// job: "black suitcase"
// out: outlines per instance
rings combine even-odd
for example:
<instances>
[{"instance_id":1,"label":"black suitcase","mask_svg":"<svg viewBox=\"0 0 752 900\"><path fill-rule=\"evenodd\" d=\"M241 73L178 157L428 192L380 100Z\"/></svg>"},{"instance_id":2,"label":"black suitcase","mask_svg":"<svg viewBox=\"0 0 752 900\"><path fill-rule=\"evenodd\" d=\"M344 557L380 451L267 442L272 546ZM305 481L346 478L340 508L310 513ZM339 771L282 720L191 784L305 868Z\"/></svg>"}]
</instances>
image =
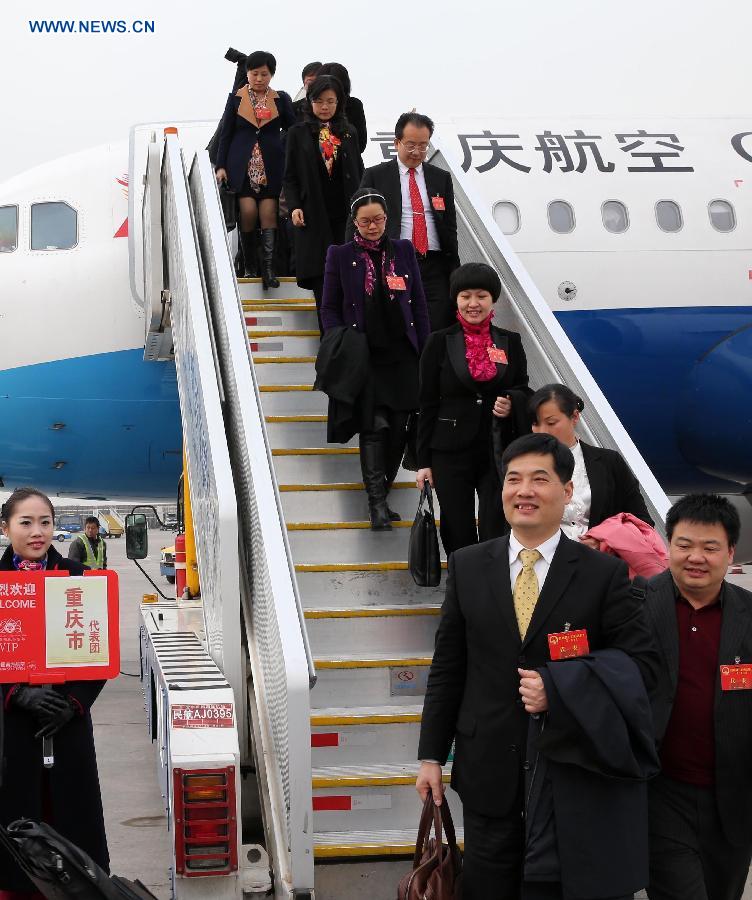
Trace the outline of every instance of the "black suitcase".
<instances>
[{"instance_id":1,"label":"black suitcase","mask_svg":"<svg viewBox=\"0 0 752 900\"><path fill-rule=\"evenodd\" d=\"M133 882L118 876L110 876L85 853L46 824L23 819L12 823L6 828L0 826L0 842L47 900L158 900L155 896L138 881Z\"/></svg>"}]
</instances>

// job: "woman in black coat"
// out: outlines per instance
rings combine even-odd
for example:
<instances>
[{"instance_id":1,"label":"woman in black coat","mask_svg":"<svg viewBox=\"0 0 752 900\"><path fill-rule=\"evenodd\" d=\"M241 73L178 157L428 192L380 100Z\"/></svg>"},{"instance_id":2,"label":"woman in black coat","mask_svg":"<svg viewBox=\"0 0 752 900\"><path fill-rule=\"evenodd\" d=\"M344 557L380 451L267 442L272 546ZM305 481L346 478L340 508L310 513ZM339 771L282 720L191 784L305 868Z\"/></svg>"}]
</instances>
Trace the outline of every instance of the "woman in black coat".
<instances>
[{"instance_id":1,"label":"woman in black coat","mask_svg":"<svg viewBox=\"0 0 752 900\"><path fill-rule=\"evenodd\" d=\"M591 528L617 513L630 513L652 526L653 522L649 514L637 480L620 454L613 450L591 446L578 439L575 430L585 403L569 388L562 384L549 384L536 391L530 399L529 406L534 431L551 434L571 449L575 459L573 478L574 490L572 498L565 508L562 529L567 536L576 540Z\"/></svg>"},{"instance_id":2,"label":"woman in black coat","mask_svg":"<svg viewBox=\"0 0 752 900\"><path fill-rule=\"evenodd\" d=\"M343 244L351 197L359 184L364 169L355 133L343 114L345 95L339 80L331 76L318 76L308 89L307 96L309 103L305 121L294 126L288 132L284 187L285 197L294 228L297 282L302 287L313 291L318 312L321 305L326 254L330 244Z\"/></svg>"},{"instance_id":3,"label":"woman in black coat","mask_svg":"<svg viewBox=\"0 0 752 900\"><path fill-rule=\"evenodd\" d=\"M345 116L357 133L359 147L361 154L365 151L368 141L367 125L362 101L356 97L351 96L351 83L348 71L345 66L339 63L324 63L317 74L334 76L341 82L345 95Z\"/></svg>"},{"instance_id":4,"label":"woman in black coat","mask_svg":"<svg viewBox=\"0 0 752 900\"><path fill-rule=\"evenodd\" d=\"M457 323L430 336L420 361L420 411L417 440L418 469L416 481L422 491L426 478L436 490L440 506L440 531L445 553L504 534L507 529L501 502L501 485L494 460L492 424L497 419L501 447L528 429L526 407L529 395L527 365L520 335L492 325L493 305L501 294L501 280L490 266L480 263L467 263L454 270L450 279L450 295L458 303ZM478 498L478 523L476 527L475 494Z\"/></svg>"},{"instance_id":5,"label":"woman in black coat","mask_svg":"<svg viewBox=\"0 0 752 900\"><path fill-rule=\"evenodd\" d=\"M0 786L0 823L5 826L22 817L47 822L93 858L105 871L109 871L109 861L95 751L90 708L104 685L104 681L72 681L54 686L32 686L21 683L1 684L4 713L3 771ZM21 488L13 493L2 509L3 532L12 542L0 559L0 571L64 570L73 575L82 575L85 567L78 562L64 558L51 546L54 524L54 509L48 497L35 489ZM0 891L34 892L35 888L4 850L0 850ZM41 729L54 736L55 765L50 769L43 768Z\"/></svg>"},{"instance_id":6,"label":"woman in black coat","mask_svg":"<svg viewBox=\"0 0 752 900\"><path fill-rule=\"evenodd\" d=\"M239 231L245 264L245 274L252 277L257 276L255 238L257 225L260 219L262 242L262 275L264 288L279 287L279 282L274 273L273 261L277 229L278 206L284 168L284 154L283 133L295 123L295 116L290 95L270 89L270 81L276 69L276 61L273 55L265 51L254 51L246 59L247 83L229 95L219 128L216 159L216 176L218 181L226 181L230 189L237 194L240 217Z\"/></svg>"}]
</instances>

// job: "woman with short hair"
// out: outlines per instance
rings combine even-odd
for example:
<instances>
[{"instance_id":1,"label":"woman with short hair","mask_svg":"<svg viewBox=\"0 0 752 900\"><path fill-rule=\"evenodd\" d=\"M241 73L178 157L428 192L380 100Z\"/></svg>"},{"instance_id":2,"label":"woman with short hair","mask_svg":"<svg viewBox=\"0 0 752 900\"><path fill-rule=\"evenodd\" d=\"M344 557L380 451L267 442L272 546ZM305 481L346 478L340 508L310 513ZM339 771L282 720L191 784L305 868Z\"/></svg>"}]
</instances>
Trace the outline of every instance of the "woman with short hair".
<instances>
[{"instance_id":1,"label":"woman with short hair","mask_svg":"<svg viewBox=\"0 0 752 900\"><path fill-rule=\"evenodd\" d=\"M483 263L467 263L454 270L450 279L450 295L457 304L456 323L430 335L420 362L420 411L417 441L418 469L416 483L421 490L426 479L436 489L440 506L440 532L446 555L460 548L501 535L508 530L501 503L501 484L495 463L492 424L496 419L500 449L528 430L525 406L529 393L526 357L520 335L492 324L495 305L501 293L501 282L495 270ZM476 525L476 494L479 508Z\"/></svg>"},{"instance_id":2,"label":"woman with short hair","mask_svg":"<svg viewBox=\"0 0 752 900\"><path fill-rule=\"evenodd\" d=\"M63 836L87 853L105 872L110 870L90 710L105 681L69 681L55 686L8 683L0 685L4 710L3 778L0 787L0 824L6 826L20 818L49 822ZM0 511L3 532L11 542L0 559L0 572L62 571L72 575L83 575L85 567L77 561L63 558L52 545L55 511L49 497L34 488L20 488L13 492ZM33 885L4 849L0 849L0 899L16 900L25 897L40 897ZM55 765L49 769L44 769L41 737L54 735Z\"/></svg>"},{"instance_id":3,"label":"woman with short hair","mask_svg":"<svg viewBox=\"0 0 752 900\"><path fill-rule=\"evenodd\" d=\"M533 424L533 431L551 434L572 450L575 460L575 468L573 476L574 493L564 512L561 528L567 536L575 540L600 523L619 513L630 513L650 525L654 524L649 514L637 480L620 454L613 450L592 446L579 439L575 430L585 406L583 400L564 384L548 384L536 391L529 400L529 409Z\"/></svg>"},{"instance_id":4,"label":"woman with short hair","mask_svg":"<svg viewBox=\"0 0 752 900\"><path fill-rule=\"evenodd\" d=\"M320 310L323 291L325 258L330 244L343 244L351 197L361 180L363 165L355 133L344 114L345 96L341 83L335 77L319 75L307 90L308 105L304 121L290 128L287 137L287 152L284 181L284 191L294 230L297 282L301 287L314 291L321 332Z\"/></svg>"},{"instance_id":5,"label":"woman with short hair","mask_svg":"<svg viewBox=\"0 0 752 900\"><path fill-rule=\"evenodd\" d=\"M351 424L346 433L335 433L336 422L330 405L328 440L345 443L354 433L359 433L361 470L368 499L371 529L390 530L392 522L400 518L387 506L387 495L399 469L405 449L408 416L418 407L418 359L429 333L428 312L414 249L410 241L392 240L386 235L387 205L383 196L367 188L356 191L350 210L356 231L352 241L340 246L332 244L327 253L321 316L326 334L335 329L364 334L368 361L368 376L352 411Z\"/></svg>"},{"instance_id":6,"label":"woman with short hair","mask_svg":"<svg viewBox=\"0 0 752 900\"><path fill-rule=\"evenodd\" d=\"M239 212L239 233L245 264L245 276L257 277L256 229L260 221L262 244L262 277L264 289L280 287L274 271L274 252L276 241L279 196L281 192L284 167L283 133L295 123L295 116L290 95L270 88L270 82L276 70L276 58L268 51L254 51L246 59L247 83L229 95L219 129L216 162L216 177L219 182L225 181L238 198Z\"/></svg>"}]
</instances>

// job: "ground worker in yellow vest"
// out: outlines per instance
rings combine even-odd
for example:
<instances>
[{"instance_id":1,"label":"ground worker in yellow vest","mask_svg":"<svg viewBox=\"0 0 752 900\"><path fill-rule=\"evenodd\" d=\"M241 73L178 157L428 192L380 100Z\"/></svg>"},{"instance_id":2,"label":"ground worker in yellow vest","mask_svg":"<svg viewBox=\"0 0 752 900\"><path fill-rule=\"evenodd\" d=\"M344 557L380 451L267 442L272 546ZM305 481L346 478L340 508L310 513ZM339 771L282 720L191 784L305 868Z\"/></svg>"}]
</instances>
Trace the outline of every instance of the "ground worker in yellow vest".
<instances>
[{"instance_id":1,"label":"ground worker in yellow vest","mask_svg":"<svg viewBox=\"0 0 752 900\"><path fill-rule=\"evenodd\" d=\"M95 516L88 516L85 521L84 532L73 540L69 549L68 558L78 561L91 569L107 569L107 553L105 541L100 535L100 522Z\"/></svg>"}]
</instances>

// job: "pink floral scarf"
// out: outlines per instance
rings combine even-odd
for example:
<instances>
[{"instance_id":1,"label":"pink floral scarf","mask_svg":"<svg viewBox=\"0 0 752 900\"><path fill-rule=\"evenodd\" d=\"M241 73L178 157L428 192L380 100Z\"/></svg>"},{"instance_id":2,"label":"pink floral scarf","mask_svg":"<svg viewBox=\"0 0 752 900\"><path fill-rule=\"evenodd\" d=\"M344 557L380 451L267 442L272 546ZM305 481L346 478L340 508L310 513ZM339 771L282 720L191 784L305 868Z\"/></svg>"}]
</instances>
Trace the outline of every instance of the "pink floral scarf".
<instances>
[{"instance_id":1,"label":"pink floral scarf","mask_svg":"<svg viewBox=\"0 0 752 900\"><path fill-rule=\"evenodd\" d=\"M494 314L493 309L487 318L479 324L473 324L466 321L458 310L457 317L463 330L466 348L466 358L471 377L477 381L490 381L497 373L496 364L490 359L488 351L493 344L490 332L491 320Z\"/></svg>"}]
</instances>

